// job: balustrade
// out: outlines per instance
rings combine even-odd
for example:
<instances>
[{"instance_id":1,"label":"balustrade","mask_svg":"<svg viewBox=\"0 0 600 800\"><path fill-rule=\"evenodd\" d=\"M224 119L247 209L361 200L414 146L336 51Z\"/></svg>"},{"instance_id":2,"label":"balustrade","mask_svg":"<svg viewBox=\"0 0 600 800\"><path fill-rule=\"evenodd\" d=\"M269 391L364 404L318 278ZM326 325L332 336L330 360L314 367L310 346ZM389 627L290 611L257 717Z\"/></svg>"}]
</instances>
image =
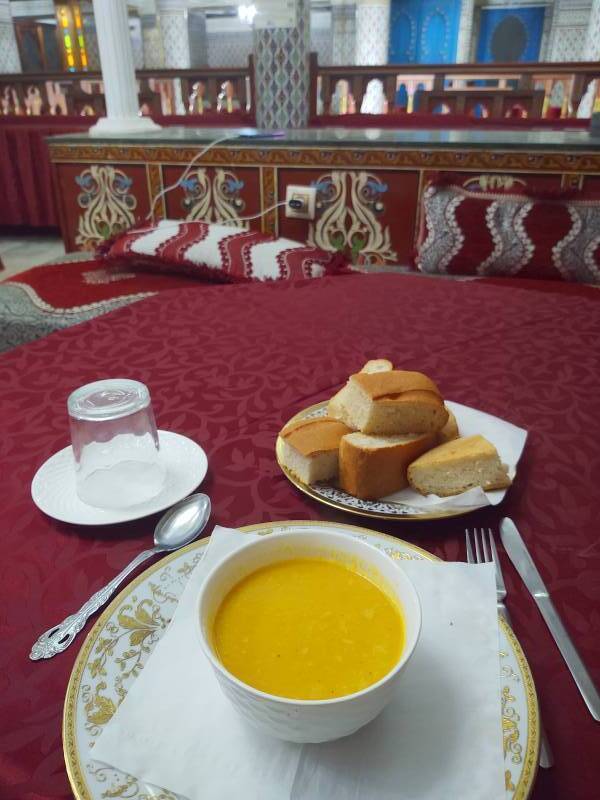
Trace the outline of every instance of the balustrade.
<instances>
[{"instance_id":1,"label":"balustrade","mask_svg":"<svg viewBox=\"0 0 600 800\"><path fill-rule=\"evenodd\" d=\"M320 66L316 53L311 53L311 80L310 115L313 120L321 116L367 113L383 114L416 112L465 114L495 118L517 116L536 118L544 116L563 117L576 116L584 95L592 93L585 117L590 115L593 99L598 93L600 66L599 62L471 64L434 65L414 64L369 66Z\"/></svg>"},{"instance_id":2,"label":"balustrade","mask_svg":"<svg viewBox=\"0 0 600 800\"><path fill-rule=\"evenodd\" d=\"M183 70L171 69L136 71L141 113L147 115L202 114L208 112L230 113L239 112L254 114L252 55L247 66L231 68L203 68ZM102 77L100 72L68 73L0 74L0 114L25 116L63 115L74 116L103 116L105 111ZM177 94L183 99L183 109L177 103Z\"/></svg>"},{"instance_id":3,"label":"balustrade","mask_svg":"<svg viewBox=\"0 0 600 800\"><path fill-rule=\"evenodd\" d=\"M535 118L547 116L566 118L576 116L585 94L584 116L589 116L600 85L600 64L596 62L492 64L347 66L319 66L316 53L311 53L310 117L363 113L384 114L421 112L464 114L495 119L516 116ZM247 67L219 68L141 70L137 72L141 113L149 115L191 115L240 112L255 115L253 62L250 55ZM0 115L79 115L102 116L105 112L102 78L100 72L52 73L0 75Z\"/></svg>"}]
</instances>

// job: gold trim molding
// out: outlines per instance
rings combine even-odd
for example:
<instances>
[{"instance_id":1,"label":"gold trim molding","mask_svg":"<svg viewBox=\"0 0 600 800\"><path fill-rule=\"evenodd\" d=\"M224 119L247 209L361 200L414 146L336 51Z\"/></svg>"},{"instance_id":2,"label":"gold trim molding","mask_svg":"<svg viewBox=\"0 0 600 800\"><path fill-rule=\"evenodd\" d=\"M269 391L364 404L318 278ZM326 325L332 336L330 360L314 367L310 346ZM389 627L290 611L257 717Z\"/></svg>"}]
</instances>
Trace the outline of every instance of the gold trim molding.
<instances>
[{"instance_id":1,"label":"gold trim molding","mask_svg":"<svg viewBox=\"0 0 600 800\"><path fill-rule=\"evenodd\" d=\"M228 165L298 167L365 167L389 169L397 168L535 172L580 173L600 172L600 152L544 151L538 152L495 149L383 148L363 148L347 145L334 148L304 146L292 149L285 147L260 148L252 147L214 147L202 159L202 165ZM173 145L83 144L49 143L52 163L94 163L109 162L113 164L138 163L187 164L198 154L200 147L181 147Z\"/></svg>"}]
</instances>

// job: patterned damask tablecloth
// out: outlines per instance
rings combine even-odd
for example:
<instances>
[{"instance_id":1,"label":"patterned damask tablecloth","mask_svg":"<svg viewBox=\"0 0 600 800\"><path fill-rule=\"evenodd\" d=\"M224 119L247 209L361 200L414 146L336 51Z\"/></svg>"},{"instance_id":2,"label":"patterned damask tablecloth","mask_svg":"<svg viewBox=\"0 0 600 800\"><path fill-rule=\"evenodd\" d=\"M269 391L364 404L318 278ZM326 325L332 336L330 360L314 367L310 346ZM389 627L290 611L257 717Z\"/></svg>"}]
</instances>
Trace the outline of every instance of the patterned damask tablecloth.
<instances>
[{"instance_id":1,"label":"patterned damask tablecloth","mask_svg":"<svg viewBox=\"0 0 600 800\"><path fill-rule=\"evenodd\" d=\"M516 281L446 282L412 276L360 275L289 284L215 287L174 291L142 301L0 356L0 433L2 516L0 547L0 798L69 798L61 745L62 702L77 646L46 663L28 661L30 646L39 633L74 610L150 541L154 519L101 529L77 528L48 519L35 508L29 496L32 474L46 458L69 442L65 406L67 394L79 384L108 375L126 375L145 381L151 390L159 426L197 439L209 454L209 472L202 489L212 497L214 521L229 527L268 520L320 518L365 525L406 538L447 559L464 560L464 525L496 525L505 513L517 521L575 641L595 677L600 684L600 510L600 291L592 289ZM300 495L279 472L274 455L275 434L297 410L330 396L366 359L384 356L404 368L422 370L434 377L448 398L491 412L528 429L530 436L516 481L502 507L477 512L468 518L426 523L380 523L336 513ZM531 599L502 554L515 629L532 666L556 760L554 769L538 774L534 800L590 800L597 797L600 728L589 715Z\"/></svg>"}]
</instances>

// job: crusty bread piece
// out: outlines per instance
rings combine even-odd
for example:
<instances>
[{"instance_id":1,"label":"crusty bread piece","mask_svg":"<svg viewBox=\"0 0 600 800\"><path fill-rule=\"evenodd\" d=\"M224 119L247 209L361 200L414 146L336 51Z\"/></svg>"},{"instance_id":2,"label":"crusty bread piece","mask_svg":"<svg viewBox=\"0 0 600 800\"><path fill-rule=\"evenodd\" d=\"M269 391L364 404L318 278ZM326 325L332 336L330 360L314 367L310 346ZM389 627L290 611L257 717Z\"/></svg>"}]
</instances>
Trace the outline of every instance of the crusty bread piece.
<instances>
[{"instance_id":1,"label":"crusty bread piece","mask_svg":"<svg viewBox=\"0 0 600 800\"><path fill-rule=\"evenodd\" d=\"M511 483L506 466L501 463L497 450L490 442L480 435L474 435L464 438L460 438L441 445L420 456L408 468L407 474L409 483L412 488L424 495L433 494L443 497L458 494L480 485L485 490L500 489L508 487Z\"/></svg>"},{"instance_id":2,"label":"crusty bread piece","mask_svg":"<svg viewBox=\"0 0 600 800\"><path fill-rule=\"evenodd\" d=\"M282 444L280 455L283 464L302 481L308 484L337 478L339 447L341 437L350 432L349 428L337 420L326 417L299 420L288 424L280 433Z\"/></svg>"},{"instance_id":3,"label":"crusty bread piece","mask_svg":"<svg viewBox=\"0 0 600 800\"><path fill-rule=\"evenodd\" d=\"M406 474L408 465L416 458L435 444L435 434L420 434L383 437L372 436L358 432L345 435L341 440L339 458L339 482L342 489L353 496L363 499L378 499L406 487L408 483Z\"/></svg>"},{"instance_id":4,"label":"crusty bread piece","mask_svg":"<svg viewBox=\"0 0 600 800\"><path fill-rule=\"evenodd\" d=\"M348 416L345 409L344 404L345 391L347 384L331 398L328 404L328 415L345 423L349 424ZM382 372L393 371L393 364L387 359L371 360L365 363L360 372L370 374Z\"/></svg>"},{"instance_id":5,"label":"crusty bread piece","mask_svg":"<svg viewBox=\"0 0 600 800\"><path fill-rule=\"evenodd\" d=\"M437 433L437 443L442 444L459 438L459 431L457 421L452 411L446 407L448 414L448 420L442 429Z\"/></svg>"},{"instance_id":6,"label":"crusty bread piece","mask_svg":"<svg viewBox=\"0 0 600 800\"><path fill-rule=\"evenodd\" d=\"M363 373L374 374L372 373L391 371L393 370L393 366L391 362L387 359L377 359L367 361L360 371Z\"/></svg>"},{"instance_id":7,"label":"crusty bread piece","mask_svg":"<svg viewBox=\"0 0 600 800\"><path fill-rule=\"evenodd\" d=\"M438 389L434 382L422 373L396 370L376 373L359 373L352 375L343 391L342 397L336 396L333 410L339 413L337 406L342 406L344 422L352 428L365 433L380 435L394 435L414 433L434 433L442 429L448 420L448 412Z\"/></svg>"}]
</instances>

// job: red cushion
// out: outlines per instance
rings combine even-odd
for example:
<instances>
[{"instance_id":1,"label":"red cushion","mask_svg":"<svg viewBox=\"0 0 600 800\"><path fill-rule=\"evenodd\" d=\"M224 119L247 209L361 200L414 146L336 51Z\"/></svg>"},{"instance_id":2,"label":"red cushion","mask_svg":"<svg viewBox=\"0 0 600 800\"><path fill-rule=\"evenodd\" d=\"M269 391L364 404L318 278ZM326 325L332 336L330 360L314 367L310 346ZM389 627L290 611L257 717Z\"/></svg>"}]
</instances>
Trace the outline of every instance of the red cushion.
<instances>
[{"instance_id":1,"label":"red cushion","mask_svg":"<svg viewBox=\"0 0 600 800\"><path fill-rule=\"evenodd\" d=\"M549 197L490 191L473 191L443 181L430 183L424 192L421 220L415 263L419 270L426 273L495 276L516 276L524 278L549 279L600 284L600 200L576 200L567 195Z\"/></svg>"},{"instance_id":2,"label":"red cushion","mask_svg":"<svg viewBox=\"0 0 600 800\"><path fill-rule=\"evenodd\" d=\"M237 282L308 278L347 272L348 266L343 254L327 252L315 247L253 231L245 230L232 226L193 221L163 220L157 224L131 230L119 236L103 249L107 259L127 262L130 266L166 272L177 272L220 282Z\"/></svg>"}]
</instances>

